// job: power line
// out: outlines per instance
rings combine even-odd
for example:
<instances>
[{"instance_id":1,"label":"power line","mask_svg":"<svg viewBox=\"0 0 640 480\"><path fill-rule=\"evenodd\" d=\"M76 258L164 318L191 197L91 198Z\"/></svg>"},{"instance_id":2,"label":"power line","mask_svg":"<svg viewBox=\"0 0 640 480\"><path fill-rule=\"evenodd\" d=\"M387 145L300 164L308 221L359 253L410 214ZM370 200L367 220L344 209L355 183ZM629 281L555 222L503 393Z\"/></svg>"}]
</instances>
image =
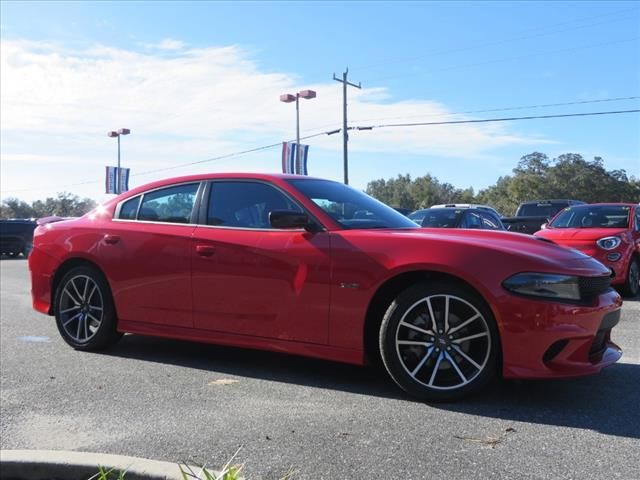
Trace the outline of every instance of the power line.
<instances>
[{"instance_id":1,"label":"power line","mask_svg":"<svg viewBox=\"0 0 640 480\"><path fill-rule=\"evenodd\" d=\"M374 68L380 65L385 66L390 64L405 63L437 55L441 55L471 50L523 40L556 34L583 28L586 28L608 23L627 20L630 17L627 15L623 18L619 18L581 25L574 26L569 28L557 30L545 31L550 28L573 23L585 20L621 15L631 12L638 12L639 8L633 8L602 15L588 17L560 23L544 28L527 29L533 32L543 30L543 32L526 35L505 38L488 42L471 44L466 46L448 49L432 51L422 55L400 58L391 58L372 64L356 67L359 70L366 70Z\"/></svg>"},{"instance_id":2,"label":"power line","mask_svg":"<svg viewBox=\"0 0 640 480\"><path fill-rule=\"evenodd\" d=\"M474 67L497 63L513 61L539 56L545 56L550 54L563 53L605 46L638 40L640 37L636 36L631 38L624 39L620 39L594 44L580 46L548 51L532 53L513 57L497 59L474 63L454 65L435 69L429 69L429 73L438 72L470 67ZM398 78L413 77L424 74L418 71L418 73L380 77L367 80L369 83Z\"/></svg>"},{"instance_id":3,"label":"power line","mask_svg":"<svg viewBox=\"0 0 640 480\"><path fill-rule=\"evenodd\" d=\"M631 96L627 97L623 97L575 101L569 102L532 105L525 106L503 107L497 108L456 112L431 115L417 115L377 118L353 120L355 122L362 122L382 120L388 120L408 118L430 118L451 116L467 114L482 113L517 110L554 107L609 102L632 100L640 99L640 96Z\"/></svg>"},{"instance_id":4,"label":"power line","mask_svg":"<svg viewBox=\"0 0 640 480\"><path fill-rule=\"evenodd\" d=\"M535 116L513 117L496 118L486 119L465 120L434 122L401 123L391 124L385 124L366 126L351 127L351 129L360 130L371 130L375 128L400 127L427 126L442 125L465 124L480 123L501 122L540 119L575 117L619 114L634 113L640 113L640 109L635 109L631 110L614 111L600 112L594 112L547 115Z\"/></svg>"}]
</instances>

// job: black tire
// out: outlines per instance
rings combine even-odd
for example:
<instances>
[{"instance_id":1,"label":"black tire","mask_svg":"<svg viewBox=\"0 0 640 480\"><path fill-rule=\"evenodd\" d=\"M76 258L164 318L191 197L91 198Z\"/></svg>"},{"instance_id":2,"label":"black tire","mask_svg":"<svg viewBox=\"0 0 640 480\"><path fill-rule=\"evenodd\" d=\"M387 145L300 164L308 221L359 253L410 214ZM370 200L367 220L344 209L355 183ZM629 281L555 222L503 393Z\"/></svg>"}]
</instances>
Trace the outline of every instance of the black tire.
<instances>
[{"instance_id":1,"label":"black tire","mask_svg":"<svg viewBox=\"0 0 640 480\"><path fill-rule=\"evenodd\" d=\"M629 266L626 277L625 282L622 288L623 295L630 297L636 297L640 292L640 259L635 255L630 261Z\"/></svg>"},{"instance_id":2,"label":"black tire","mask_svg":"<svg viewBox=\"0 0 640 480\"><path fill-rule=\"evenodd\" d=\"M379 342L382 360L391 378L405 391L418 399L436 402L455 401L476 392L485 386L497 374L500 355L499 337L494 317L487 305L477 293L455 283L423 283L411 287L401 292L388 308L381 324ZM449 304L449 314L446 320L444 313ZM437 329L433 333L434 316Z\"/></svg>"},{"instance_id":3,"label":"black tire","mask_svg":"<svg viewBox=\"0 0 640 480\"><path fill-rule=\"evenodd\" d=\"M102 273L95 269L87 266L77 266L66 273L59 284L55 295L54 312L58 329L63 339L75 349L85 351L95 351L103 349L113 344L123 336L117 330L117 319L110 289L108 284Z\"/></svg>"}]
</instances>

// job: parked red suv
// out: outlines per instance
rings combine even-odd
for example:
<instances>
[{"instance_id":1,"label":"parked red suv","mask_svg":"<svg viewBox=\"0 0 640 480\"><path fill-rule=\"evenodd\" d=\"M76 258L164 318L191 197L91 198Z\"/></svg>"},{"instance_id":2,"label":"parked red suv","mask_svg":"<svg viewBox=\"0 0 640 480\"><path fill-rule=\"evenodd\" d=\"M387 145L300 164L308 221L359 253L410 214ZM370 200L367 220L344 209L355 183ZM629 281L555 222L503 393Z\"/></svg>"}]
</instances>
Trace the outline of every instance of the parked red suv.
<instances>
[{"instance_id":1,"label":"parked red suv","mask_svg":"<svg viewBox=\"0 0 640 480\"><path fill-rule=\"evenodd\" d=\"M549 224L535 234L560 245L576 249L595 258L613 271L612 285L621 287L625 295L636 296L640 291L640 204L610 203L577 205L565 208L556 215Z\"/></svg>"}]
</instances>

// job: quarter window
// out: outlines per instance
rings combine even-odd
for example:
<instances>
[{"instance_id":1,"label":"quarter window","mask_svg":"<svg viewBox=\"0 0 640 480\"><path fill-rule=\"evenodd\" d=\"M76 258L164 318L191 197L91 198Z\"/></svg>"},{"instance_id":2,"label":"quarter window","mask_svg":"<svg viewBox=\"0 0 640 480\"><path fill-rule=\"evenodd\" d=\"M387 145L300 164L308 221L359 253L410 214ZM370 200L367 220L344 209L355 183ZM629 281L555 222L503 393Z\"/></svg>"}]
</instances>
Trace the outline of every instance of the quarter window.
<instances>
[{"instance_id":1,"label":"quarter window","mask_svg":"<svg viewBox=\"0 0 640 480\"><path fill-rule=\"evenodd\" d=\"M118 217L120 219L131 220L135 220L139 205L141 196L137 196L137 197L130 199L126 201L121 205Z\"/></svg>"},{"instance_id":2,"label":"quarter window","mask_svg":"<svg viewBox=\"0 0 640 480\"><path fill-rule=\"evenodd\" d=\"M191 216L198 188L198 183L174 186L153 191L144 195L138 214L138 220L177 223L190 223Z\"/></svg>"},{"instance_id":3,"label":"quarter window","mask_svg":"<svg viewBox=\"0 0 640 480\"><path fill-rule=\"evenodd\" d=\"M269 212L276 210L285 210L303 212L300 207L277 189L265 183L240 181L227 181L223 182L213 182L208 204L207 217L207 224L212 225L245 228L270 229Z\"/></svg>"}]
</instances>

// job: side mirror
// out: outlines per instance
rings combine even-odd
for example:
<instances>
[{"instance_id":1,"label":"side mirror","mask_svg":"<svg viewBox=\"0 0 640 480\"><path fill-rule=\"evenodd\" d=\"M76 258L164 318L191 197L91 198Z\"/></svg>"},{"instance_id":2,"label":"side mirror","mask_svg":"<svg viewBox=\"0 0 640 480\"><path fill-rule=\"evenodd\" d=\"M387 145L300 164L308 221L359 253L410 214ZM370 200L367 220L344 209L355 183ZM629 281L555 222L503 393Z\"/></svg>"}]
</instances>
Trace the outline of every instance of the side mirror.
<instances>
[{"instance_id":1,"label":"side mirror","mask_svg":"<svg viewBox=\"0 0 640 480\"><path fill-rule=\"evenodd\" d=\"M308 228L310 225L310 221L307 214L295 211L283 210L275 210L269 212L269 221L271 226L278 229L299 228Z\"/></svg>"},{"instance_id":2,"label":"side mirror","mask_svg":"<svg viewBox=\"0 0 640 480\"><path fill-rule=\"evenodd\" d=\"M541 230L545 230L547 227L547 223L543 223L540 228Z\"/></svg>"}]
</instances>

